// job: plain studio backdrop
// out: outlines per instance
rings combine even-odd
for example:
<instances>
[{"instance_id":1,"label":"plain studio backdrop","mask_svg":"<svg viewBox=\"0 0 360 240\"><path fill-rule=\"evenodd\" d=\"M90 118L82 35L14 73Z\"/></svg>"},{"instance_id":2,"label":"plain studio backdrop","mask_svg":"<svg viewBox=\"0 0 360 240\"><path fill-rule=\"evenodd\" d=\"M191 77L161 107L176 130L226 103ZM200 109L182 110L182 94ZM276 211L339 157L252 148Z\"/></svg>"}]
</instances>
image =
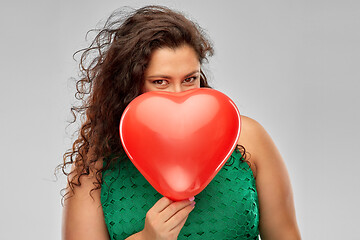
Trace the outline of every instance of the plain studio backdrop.
<instances>
[{"instance_id":1,"label":"plain studio backdrop","mask_svg":"<svg viewBox=\"0 0 360 240\"><path fill-rule=\"evenodd\" d=\"M1 42L1 85L0 89L1 111L1 170L0 239L60 239L62 210L60 191L65 185L65 177L59 175L57 182L53 174L55 167L62 162L62 153L71 146L72 126L66 130L67 120L71 119L70 108L74 100L74 82L69 78L78 76L77 64L71 57L75 51L86 46L85 35L88 30L97 26L99 21L103 21L116 9L123 6L139 7L150 4L160 4L182 11L206 30L215 45L215 55L206 66L212 87L223 92L234 100L242 114L253 118L262 124L272 137L284 159L292 181L297 217L303 239L360 239L359 217L360 213L359 175L360 119L359 93L360 89L360 2L345 0L319 0L199 1L189 0L173 1L2 1L0 6Z\"/></svg>"}]
</instances>

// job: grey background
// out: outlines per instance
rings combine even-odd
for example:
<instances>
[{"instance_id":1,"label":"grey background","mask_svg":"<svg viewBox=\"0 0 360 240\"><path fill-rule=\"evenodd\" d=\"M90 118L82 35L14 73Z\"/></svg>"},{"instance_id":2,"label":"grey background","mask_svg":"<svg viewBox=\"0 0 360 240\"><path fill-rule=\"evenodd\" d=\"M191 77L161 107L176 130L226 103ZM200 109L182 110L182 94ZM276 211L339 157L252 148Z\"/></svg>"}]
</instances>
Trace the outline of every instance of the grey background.
<instances>
[{"instance_id":1,"label":"grey background","mask_svg":"<svg viewBox=\"0 0 360 240\"><path fill-rule=\"evenodd\" d=\"M63 176L56 182L53 173L55 166L61 162L63 152L70 147L72 126L65 131L66 120L71 119L69 109L74 100L74 85L69 78L77 76L77 65L72 59L72 53L87 45L84 39L85 33L114 10L125 5L137 7L152 3L162 4L185 12L199 23L208 33L214 42L216 53L207 66L212 85L232 98L238 106L241 113L259 121L271 135L285 160L291 178L295 199L297 218L303 239L360 239L359 216L359 159L358 155L360 131L359 125L360 115L359 107L360 1L338 0L323 1L317 0L295 1L289 0L227 1L48 1L1 1L0 10L0 51L1 85L0 89L1 115L0 122L1 170L0 239L60 239L62 210L59 191L66 184Z\"/></svg>"}]
</instances>

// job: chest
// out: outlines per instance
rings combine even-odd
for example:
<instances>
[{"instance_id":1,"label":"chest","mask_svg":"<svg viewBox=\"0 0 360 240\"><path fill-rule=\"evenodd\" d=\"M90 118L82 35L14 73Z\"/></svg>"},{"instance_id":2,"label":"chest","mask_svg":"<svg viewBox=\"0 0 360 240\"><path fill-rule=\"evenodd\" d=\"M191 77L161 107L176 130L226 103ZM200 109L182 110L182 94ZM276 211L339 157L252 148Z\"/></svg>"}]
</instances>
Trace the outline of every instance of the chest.
<instances>
[{"instance_id":1,"label":"chest","mask_svg":"<svg viewBox=\"0 0 360 240\"><path fill-rule=\"evenodd\" d=\"M210 183L201 193L196 196L196 207L189 216L186 223L181 231L178 239L256 239L258 232L259 214L257 193L252 172L246 162L240 163L236 161L230 166L224 166ZM104 183L101 190L101 198L105 219L109 232L113 239L124 239L133 234L142 230L147 211L162 197L146 180L137 170L132 164L109 170L103 176Z\"/></svg>"}]
</instances>

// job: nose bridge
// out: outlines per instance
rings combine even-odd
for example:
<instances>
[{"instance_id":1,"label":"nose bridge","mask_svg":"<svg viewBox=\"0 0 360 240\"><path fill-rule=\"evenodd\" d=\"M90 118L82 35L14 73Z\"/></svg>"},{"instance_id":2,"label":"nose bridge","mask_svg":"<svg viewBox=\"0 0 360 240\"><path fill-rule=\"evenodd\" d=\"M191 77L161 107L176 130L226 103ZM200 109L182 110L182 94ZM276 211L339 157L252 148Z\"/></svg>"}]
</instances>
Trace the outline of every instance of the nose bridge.
<instances>
[{"instance_id":1,"label":"nose bridge","mask_svg":"<svg viewBox=\"0 0 360 240\"><path fill-rule=\"evenodd\" d=\"M181 92L183 90L182 87L181 80L178 80L174 81L172 85L172 89L170 89L174 92Z\"/></svg>"},{"instance_id":2,"label":"nose bridge","mask_svg":"<svg viewBox=\"0 0 360 240\"><path fill-rule=\"evenodd\" d=\"M177 82L175 83L174 84L174 92L181 92L182 91L182 87L181 82Z\"/></svg>"}]
</instances>

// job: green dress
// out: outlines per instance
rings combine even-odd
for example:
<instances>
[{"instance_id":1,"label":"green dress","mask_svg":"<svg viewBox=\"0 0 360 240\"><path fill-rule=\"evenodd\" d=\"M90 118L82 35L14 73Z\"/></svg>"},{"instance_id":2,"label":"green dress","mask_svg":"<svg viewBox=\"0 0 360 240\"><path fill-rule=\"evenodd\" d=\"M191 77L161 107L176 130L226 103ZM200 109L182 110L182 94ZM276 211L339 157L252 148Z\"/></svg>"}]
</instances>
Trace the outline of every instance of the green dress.
<instances>
[{"instance_id":1,"label":"green dress","mask_svg":"<svg viewBox=\"0 0 360 240\"><path fill-rule=\"evenodd\" d=\"M234 150L227 162L214 178L202 192L195 196L195 200L196 204L194 210L190 213L188 218L178 237L179 240L214 239L218 240L227 239L258 239L259 229L258 231L259 219L258 196L252 171L247 163L241 160L241 154L238 150ZM126 161L117 162L111 166L108 170L103 173L103 182L101 190L101 199L105 220L111 240L124 239L140 231L144 228L145 216L148 210L162 197L147 181L135 167L127 157Z\"/></svg>"}]
</instances>

